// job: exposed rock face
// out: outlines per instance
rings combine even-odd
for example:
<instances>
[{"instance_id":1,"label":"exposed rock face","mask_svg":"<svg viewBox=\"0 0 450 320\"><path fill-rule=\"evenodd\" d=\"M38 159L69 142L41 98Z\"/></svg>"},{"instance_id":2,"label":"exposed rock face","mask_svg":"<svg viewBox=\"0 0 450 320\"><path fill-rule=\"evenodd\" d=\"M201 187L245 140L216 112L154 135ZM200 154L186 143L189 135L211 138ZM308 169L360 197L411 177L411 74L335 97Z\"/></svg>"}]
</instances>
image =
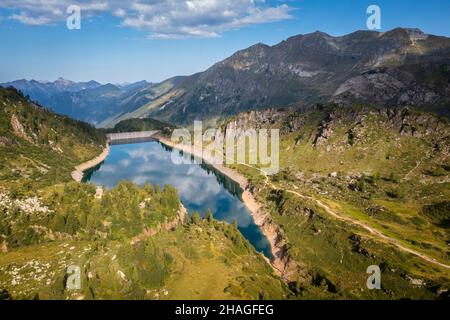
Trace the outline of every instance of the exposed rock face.
<instances>
[{"instance_id":1,"label":"exposed rock face","mask_svg":"<svg viewBox=\"0 0 450 320\"><path fill-rule=\"evenodd\" d=\"M14 140L7 137L1 136L0 137L0 146L4 146L13 144L17 144L18 143Z\"/></svg>"},{"instance_id":2,"label":"exposed rock face","mask_svg":"<svg viewBox=\"0 0 450 320\"><path fill-rule=\"evenodd\" d=\"M5 253L9 252L8 251L8 247L6 241L3 241L1 245L0 246L0 252Z\"/></svg>"},{"instance_id":3,"label":"exposed rock face","mask_svg":"<svg viewBox=\"0 0 450 320\"><path fill-rule=\"evenodd\" d=\"M281 134L287 134L298 131L305 123L305 119L302 117L300 112L293 112L293 110L288 108L278 109L269 108L271 109L248 111L250 112L243 112L225 123L225 132L230 129L237 130L246 130L250 128L258 130L261 129L269 129L274 128L279 129Z\"/></svg>"},{"instance_id":4,"label":"exposed rock face","mask_svg":"<svg viewBox=\"0 0 450 320\"><path fill-rule=\"evenodd\" d=\"M333 96L332 100L336 102L346 103L351 102L367 103L371 105L384 105L388 104L402 106L414 105L416 106L429 105L437 103L444 98L443 92L429 88L427 86L418 84L415 80L414 75L394 69L383 69L365 73L352 78L343 83L336 91Z\"/></svg>"},{"instance_id":5,"label":"exposed rock face","mask_svg":"<svg viewBox=\"0 0 450 320\"><path fill-rule=\"evenodd\" d=\"M314 141L314 146L319 146L326 142L333 132L332 127L332 123L334 118L334 114L329 114L327 118L322 121L318 130L318 133Z\"/></svg>"},{"instance_id":6,"label":"exposed rock face","mask_svg":"<svg viewBox=\"0 0 450 320\"><path fill-rule=\"evenodd\" d=\"M387 129L391 129L405 136L410 136L422 139L432 139L436 152L444 156L449 154L450 148L450 133L447 123L430 113L419 112L407 107L397 107L375 108L371 107L359 108L343 108L335 104L320 104L311 108L326 115L319 122L313 144L317 147L326 145L334 133L334 127L344 125L349 127L347 132L348 142L350 146L365 138L367 129L366 125L367 117L372 115L378 117L379 124ZM284 135L299 131L307 122L311 123L307 112L302 108L298 109L292 108L290 109L272 109L244 112L223 124L224 130L246 130L250 128L257 129L268 129L275 128L280 129L280 134ZM306 137L298 136L296 144L300 143Z\"/></svg>"},{"instance_id":7,"label":"exposed rock face","mask_svg":"<svg viewBox=\"0 0 450 320\"><path fill-rule=\"evenodd\" d=\"M405 107L394 107L380 108L356 106L342 109L339 105L331 104L318 104L312 112L302 109L291 109L245 112L240 114L224 124L225 128L238 128L245 130L252 127L279 128L282 136L289 135L293 139L293 143L284 148L288 151L304 142L311 144L321 152L345 152L350 149L357 148L363 148L371 152L371 142L383 136L385 132L390 136L395 135L395 145L399 143L403 146L408 141L416 141L425 147L427 151L422 153L421 158L416 161L416 166L403 178L408 180L413 176L422 173L421 182L425 183L430 175L434 175L434 172L448 171L450 151L450 128L447 121L433 114ZM357 191L363 174L359 172L347 177L345 185L348 190ZM435 169L422 171L420 167L424 168L424 163L430 160L434 161ZM295 177L298 181L304 183L303 173L294 173L290 176ZM389 151L382 156L392 161L396 158ZM448 176L443 175L439 183L448 182ZM332 173L329 178L334 178L337 173ZM371 174L370 169L364 174ZM408 139L403 139L399 137L404 136ZM343 160L339 164L344 165Z\"/></svg>"},{"instance_id":8,"label":"exposed rock face","mask_svg":"<svg viewBox=\"0 0 450 320\"><path fill-rule=\"evenodd\" d=\"M379 109L378 112L381 116L385 117L387 121L391 124L393 128L403 135L421 138L431 135L437 135L444 139L448 138L450 132L448 132L448 126L441 120L430 114L415 112L407 108L389 108L387 109Z\"/></svg>"},{"instance_id":9,"label":"exposed rock face","mask_svg":"<svg viewBox=\"0 0 450 320\"><path fill-rule=\"evenodd\" d=\"M167 219L165 220L163 229L164 228L166 230L174 230L178 225L183 224L186 218L187 214L187 209L182 205L184 204L180 203L180 208L178 212L178 217L176 218L172 221L167 221Z\"/></svg>"},{"instance_id":10,"label":"exposed rock face","mask_svg":"<svg viewBox=\"0 0 450 320\"><path fill-rule=\"evenodd\" d=\"M21 124L16 116L17 115L12 115L11 120L11 125L15 134L19 137L31 143L33 142L32 140L27 134L22 124Z\"/></svg>"},{"instance_id":11,"label":"exposed rock face","mask_svg":"<svg viewBox=\"0 0 450 320\"><path fill-rule=\"evenodd\" d=\"M261 129L268 129L272 127L287 115L287 112L283 110L267 109L266 110L254 111L245 112L240 114L232 120L227 122L225 128L225 132L229 130L247 130L251 128L256 130ZM286 129L287 128L282 128L282 131Z\"/></svg>"},{"instance_id":12,"label":"exposed rock face","mask_svg":"<svg viewBox=\"0 0 450 320\"><path fill-rule=\"evenodd\" d=\"M195 119L212 119L234 115L243 111L256 110L271 107L285 107L294 104L308 105L331 101L345 105L360 103L386 107L392 105L438 106L445 114L450 98L450 39L423 34L420 30L396 29L385 33L361 31L340 37L333 37L321 32L295 36L274 46L259 44L238 52L227 59L216 64L206 71L183 79L167 93L168 98L156 103L137 109L139 116L151 116L172 122L183 124L190 123ZM183 93L174 95L175 91Z\"/></svg>"},{"instance_id":13,"label":"exposed rock face","mask_svg":"<svg viewBox=\"0 0 450 320\"><path fill-rule=\"evenodd\" d=\"M159 224L156 228L150 228L146 229L139 235L135 237L131 240L131 244L133 245L146 238L155 236L156 234L162 230L168 231L173 230L178 226L184 223L185 220L187 215L187 211L185 207L184 207L182 203L180 203L180 207L178 212L178 216L174 219L172 221L168 221L167 218L165 220L163 224Z\"/></svg>"}]
</instances>

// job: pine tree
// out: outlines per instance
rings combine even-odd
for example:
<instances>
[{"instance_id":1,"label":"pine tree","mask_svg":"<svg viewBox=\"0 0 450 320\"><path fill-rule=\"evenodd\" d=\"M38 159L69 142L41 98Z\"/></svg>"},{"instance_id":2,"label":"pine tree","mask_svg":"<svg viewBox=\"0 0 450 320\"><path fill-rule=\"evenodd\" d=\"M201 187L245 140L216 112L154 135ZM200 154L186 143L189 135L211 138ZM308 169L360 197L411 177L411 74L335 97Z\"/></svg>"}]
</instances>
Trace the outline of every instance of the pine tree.
<instances>
[{"instance_id":1,"label":"pine tree","mask_svg":"<svg viewBox=\"0 0 450 320\"><path fill-rule=\"evenodd\" d=\"M199 213L198 212L194 212L191 216L191 224L199 224L201 221L201 217Z\"/></svg>"},{"instance_id":2,"label":"pine tree","mask_svg":"<svg viewBox=\"0 0 450 320\"><path fill-rule=\"evenodd\" d=\"M210 223L214 220L213 215L211 209L208 209L205 215L206 220Z\"/></svg>"}]
</instances>

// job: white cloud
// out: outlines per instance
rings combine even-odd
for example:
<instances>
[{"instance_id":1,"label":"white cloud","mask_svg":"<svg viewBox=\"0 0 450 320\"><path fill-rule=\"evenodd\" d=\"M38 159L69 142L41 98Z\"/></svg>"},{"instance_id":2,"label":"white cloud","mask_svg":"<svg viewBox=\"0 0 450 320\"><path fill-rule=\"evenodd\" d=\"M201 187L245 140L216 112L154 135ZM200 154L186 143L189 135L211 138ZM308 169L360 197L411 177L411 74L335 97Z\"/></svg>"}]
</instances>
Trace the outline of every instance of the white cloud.
<instances>
[{"instance_id":1,"label":"white cloud","mask_svg":"<svg viewBox=\"0 0 450 320\"><path fill-rule=\"evenodd\" d=\"M25 12L21 12L20 14L12 14L9 18L13 20L16 20L24 24L31 25L45 25L50 24L52 20L50 18L43 16L32 16Z\"/></svg>"},{"instance_id":2,"label":"white cloud","mask_svg":"<svg viewBox=\"0 0 450 320\"><path fill-rule=\"evenodd\" d=\"M50 25L62 21L66 18L65 10L68 6L74 4L79 5L82 10L82 17L91 17L101 13L109 13L121 19L121 26L148 31L151 38L216 37L226 31L241 28L248 25L261 24L290 19L293 8L285 4L275 5L269 5L263 0L150 0L146 1L140 0L91 0L1 0L0 8L8 8L17 11L8 18L30 25Z\"/></svg>"}]
</instances>

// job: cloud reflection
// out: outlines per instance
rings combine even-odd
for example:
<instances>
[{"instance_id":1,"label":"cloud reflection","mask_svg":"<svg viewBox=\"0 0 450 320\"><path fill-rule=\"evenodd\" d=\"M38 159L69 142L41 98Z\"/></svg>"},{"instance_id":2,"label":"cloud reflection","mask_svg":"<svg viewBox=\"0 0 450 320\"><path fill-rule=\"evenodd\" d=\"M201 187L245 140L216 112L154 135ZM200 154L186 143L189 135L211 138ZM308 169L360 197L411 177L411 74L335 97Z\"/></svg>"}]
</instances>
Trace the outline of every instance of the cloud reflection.
<instances>
[{"instance_id":1,"label":"cloud reflection","mask_svg":"<svg viewBox=\"0 0 450 320\"><path fill-rule=\"evenodd\" d=\"M130 180L139 185L149 182L154 185L159 185L163 187L168 184L176 188L183 203L190 213L197 211L203 214L210 208L216 219L231 222L236 220L240 230L247 239L254 245L256 249L270 255L270 247L267 240L255 224L251 215L239 198L227 189L223 184L219 183L224 178L218 179L214 172L209 172L198 164L188 155L180 155L177 151L177 157L184 157L189 160L190 164L175 165L171 159L171 152L167 151L157 141L144 143L112 146L110 154L103 165L91 176L91 182L113 188L120 180Z\"/></svg>"}]
</instances>

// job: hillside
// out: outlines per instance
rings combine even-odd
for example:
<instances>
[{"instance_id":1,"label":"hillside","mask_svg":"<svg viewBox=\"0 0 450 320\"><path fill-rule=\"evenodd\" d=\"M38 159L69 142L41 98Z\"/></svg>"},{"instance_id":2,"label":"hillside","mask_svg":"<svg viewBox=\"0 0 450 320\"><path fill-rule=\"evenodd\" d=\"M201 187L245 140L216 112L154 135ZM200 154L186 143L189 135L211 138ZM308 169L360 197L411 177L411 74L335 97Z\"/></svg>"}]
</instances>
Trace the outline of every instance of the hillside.
<instances>
[{"instance_id":1,"label":"hillside","mask_svg":"<svg viewBox=\"0 0 450 320\"><path fill-rule=\"evenodd\" d=\"M75 166L98 155L106 143L103 132L83 123L53 113L31 102L15 89L0 89L0 156L2 160L0 167L0 299L239 299L283 299L291 296L288 287L274 272L268 263L243 237L234 225L216 221L210 216L204 221L197 212L188 217L175 189L169 186L162 188L148 184L140 186L124 181L111 190L104 190L99 196L96 185L69 182L71 172ZM81 287L73 291L67 287L68 274L73 266L79 267Z\"/></svg>"},{"instance_id":2,"label":"hillside","mask_svg":"<svg viewBox=\"0 0 450 320\"><path fill-rule=\"evenodd\" d=\"M251 180L249 188L282 231L281 236L286 242L289 276L299 297L313 296L327 298L375 298L379 299L418 298L448 298L450 258L449 202L450 194L450 128L449 123L430 114L403 108L376 108L357 106L344 109L334 105L319 105L311 110L294 109L254 111L240 114L224 123L222 128L281 128L280 158L281 170L279 174L266 178L259 171L243 166L233 166ZM381 265L383 276L381 291L369 291L364 286L368 265Z\"/></svg>"},{"instance_id":3,"label":"hillside","mask_svg":"<svg viewBox=\"0 0 450 320\"><path fill-rule=\"evenodd\" d=\"M19 92L12 88L6 89L0 88L0 153L2 160L0 166L0 188L11 188L19 192L28 190L71 179L70 173L76 165L93 158L101 152L105 145L106 141L104 134L87 124L62 116L57 115L31 102L22 96Z\"/></svg>"},{"instance_id":4,"label":"hillside","mask_svg":"<svg viewBox=\"0 0 450 320\"><path fill-rule=\"evenodd\" d=\"M128 118L151 117L179 124L189 124L195 119L208 120L230 116L242 111L296 104L310 105L319 102L333 101L345 105L360 103L382 106L418 106L448 115L450 68L450 38L427 35L416 29L400 29L384 32L359 31L337 38L321 32L295 36L273 46L258 44L236 53L205 71L185 78L161 96L136 109L124 114L109 118L101 126L111 126L120 121Z\"/></svg>"},{"instance_id":5,"label":"hillside","mask_svg":"<svg viewBox=\"0 0 450 320\"><path fill-rule=\"evenodd\" d=\"M143 81L127 84L101 84L95 81L83 82L74 82L60 78L54 82L47 82L32 80L19 80L0 84L0 87L6 88L11 86L19 90L31 99L57 113L69 116L75 119L84 121L95 125L133 111L142 106L161 97L171 90L182 81L183 77L176 77L160 83L150 83Z\"/></svg>"},{"instance_id":6,"label":"hillside","mask_svg":"<svg viewBox=\"0 0 450 320\"><path fill-rule=\"evenodd\" d=\"M83 82L76 82L60 78L53 82L46 81L28 80L23 79L5 83L0 84L3 87L9 87L11 86L19 90L29 96L32 100L37 101L41 104L46 105L51 101L51 97L56 94L64 92L76 92L88 89L92 89L101 86L101 84L95 81Z\"/></svg>"},{"instance_id":7,"label":"hillside","mask_svg":"<svg viewBox=\"0 0 450 320\"><path fill-rule=\"evenodd\" d=\"M289 290L267 263L242 236L235 226L209 219L203 221L197 213L187 220L186 213L180 205L176 190L170 187L162 189L147 184L140 188L131 183L123 182L113 189L106 191L101 199L95 198L95 186L79 184L73 183L45 188L34 198L13 199L4 194L0 194L0 292L12 299L154 299L282 299L290 296ZM80 266L81 289L71 290L65 286L69 266Z\"/></svg>"},{"instance_id":8,"label":"hillside","mask_svg":"<svg viewBox=\"0 0 450 320\"><path fill-rule=\"evenodd\" d=\"M143 131L162 130L169 130L175 127L168 123L160 121L155 119L149 118L145 118L143 119L130 119L124 120L115 125L114 128L106 129L105 130L106 133L135 132Z\"/></svg>"}]
</instances>

